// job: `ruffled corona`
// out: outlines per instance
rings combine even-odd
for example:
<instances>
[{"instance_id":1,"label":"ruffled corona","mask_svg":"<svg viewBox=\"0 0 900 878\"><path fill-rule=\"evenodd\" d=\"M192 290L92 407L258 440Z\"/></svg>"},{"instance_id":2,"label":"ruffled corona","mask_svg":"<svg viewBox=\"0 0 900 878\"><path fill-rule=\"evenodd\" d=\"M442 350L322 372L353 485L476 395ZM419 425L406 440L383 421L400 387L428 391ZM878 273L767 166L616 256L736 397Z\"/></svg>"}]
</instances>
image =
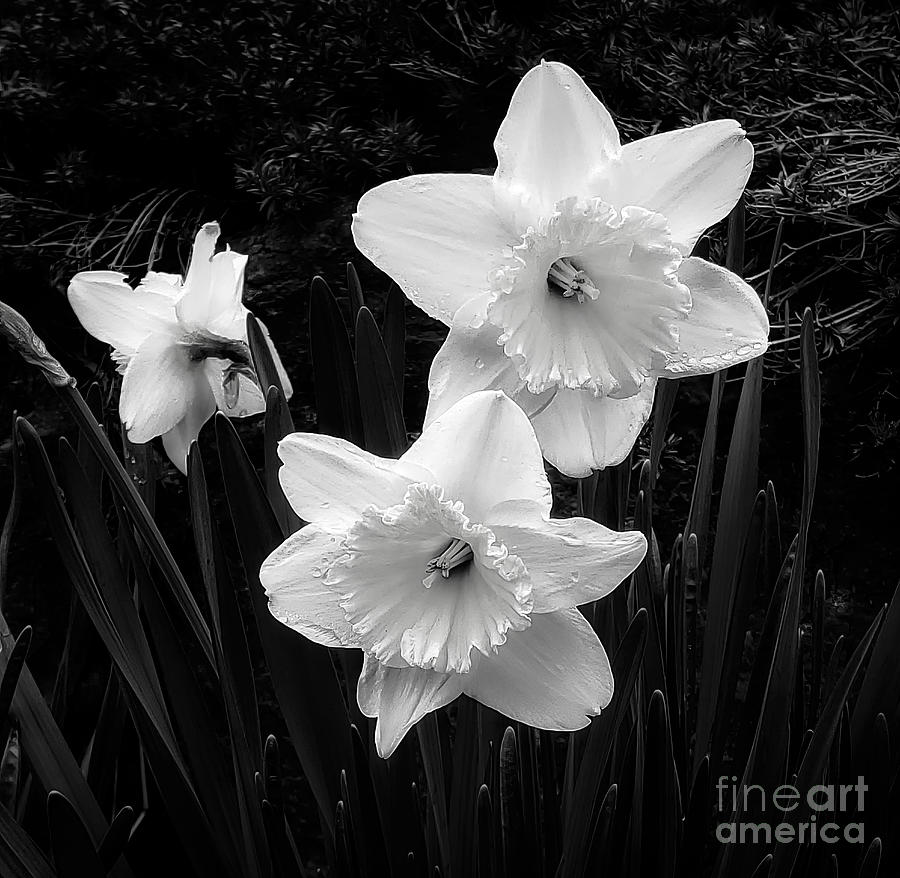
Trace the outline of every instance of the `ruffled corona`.
<instances>
[{"instance_id":1,"label":"ruffled corona","mask_svg":"<svg viewBox=\"0 0 900 878\"><path fill-rule=\"evenodd\" d=\"M519 376L533 395L554 387L592 391L593 395L623 398L637 394L651 374L652 363L678 350L677 321L691 311L690 291L676 277L682 256L672 241L666 217L633 205L618 211L598 198L580 200L573 197L560 201L552 215L527 231L490 275L491 289L485 312L487 320L501 329L498 342L517 365Z\"/></svg>"},{"instance_id":2,"label":"ruffled corona","mask_svg":"<svg viewBox=\"0 0 900 878\"><path fill-rule=\"evenodd\" d=\"M487 655L505 644L507 632L527 629L532 608L531 585L523 560L510 553L489 528L469 520L461 502L444 499L442 488L417 483L410 485L402 502L384 510L369 508L344 539L344 552L325 573L325 583L340 594L345 616L361 646L384 664L399 666L409 665L444 672L467 673L471 668L471 649ZM433 562L451 547L456 548L456 560L443 575Z\"/></svg>"}]
</instances>

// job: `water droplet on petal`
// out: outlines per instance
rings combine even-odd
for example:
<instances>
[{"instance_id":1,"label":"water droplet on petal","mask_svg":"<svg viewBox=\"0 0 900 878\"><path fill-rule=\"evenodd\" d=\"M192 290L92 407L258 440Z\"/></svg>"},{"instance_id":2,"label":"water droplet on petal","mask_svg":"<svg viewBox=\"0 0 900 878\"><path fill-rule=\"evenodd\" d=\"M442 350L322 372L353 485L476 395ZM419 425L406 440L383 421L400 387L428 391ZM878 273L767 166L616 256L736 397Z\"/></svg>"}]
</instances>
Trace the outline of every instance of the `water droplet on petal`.
<instances>
[{"instance_id":1,"label":"water droplet on petal","mask_svg":"<svg viewBox=\"0 0 900 878\"><path fill-rule=\"evenodd\" d=\"M480 357L475 359L474 364L476 369L480 370L484 368L484 362Z\"/></svg>"},{"instance_id":2,"label":"water droplet on petal","mask_svg":"<svg viewBox=\"0 0 900 878\"><path fill-rule=\"evenodd\" d=\"M725 328L725 337L728 342L732 341L734 336L733 330L730 328Z\"/></svg>"},{"instance_id":3,"label":"water droplet on petal","mask_svg":"<svg viewBox=\"0 0 900 878\"><path fill-rule=\"evenodd\" d=\"M322 570L318 567L313 567L311 570L311 574L313 578L321 578L322 574Z\"/></svg>"},{"instance_id":4,"label":"water droplet on petal","mask_svg":"<svg viewBox=\"0 0 900 878\"><path fill-rule=\"evenodd\" d=\"M578 582L579 580L579 576L580 576L578 571L571 571L570 576L571 581L574 582Z\"/></svg>"}]
</instances>

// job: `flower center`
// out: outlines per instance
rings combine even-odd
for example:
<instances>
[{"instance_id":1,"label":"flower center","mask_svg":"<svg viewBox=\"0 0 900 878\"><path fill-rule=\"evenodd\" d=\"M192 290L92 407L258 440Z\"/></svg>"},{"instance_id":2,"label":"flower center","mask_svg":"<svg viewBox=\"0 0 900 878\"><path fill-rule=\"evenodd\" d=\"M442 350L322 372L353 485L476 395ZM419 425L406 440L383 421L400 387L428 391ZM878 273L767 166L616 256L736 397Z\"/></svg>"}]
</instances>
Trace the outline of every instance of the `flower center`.
<instances>
[{"instance_id":1,"label":"flower center","mask_svg":"<svg viewBox=\"0 0 900 878\"><path fill-rule=\"evenodd\" d=\"M556 260L550 267L547 277L547 286L549 291L565 298L575 297L579 303L584 303L585 299L596 300L601 293L583 270L576 267L568 256Z\"/></svg>"},{"instance_id":2,"label":"flower center","mask_svg":"<svg viewBox=\"0 0 900 878\"><path fill-rule=\"evenodd\" d=\"M449 579L452 570L457 567L467 562L473 558L473 551L470 545L459 538L453 540L440 555L430 560L426 566L426 573L430 575L422 583L429 589L434 582L434 575L439 569L442 578Z\"/></svg>"}]
</instances>

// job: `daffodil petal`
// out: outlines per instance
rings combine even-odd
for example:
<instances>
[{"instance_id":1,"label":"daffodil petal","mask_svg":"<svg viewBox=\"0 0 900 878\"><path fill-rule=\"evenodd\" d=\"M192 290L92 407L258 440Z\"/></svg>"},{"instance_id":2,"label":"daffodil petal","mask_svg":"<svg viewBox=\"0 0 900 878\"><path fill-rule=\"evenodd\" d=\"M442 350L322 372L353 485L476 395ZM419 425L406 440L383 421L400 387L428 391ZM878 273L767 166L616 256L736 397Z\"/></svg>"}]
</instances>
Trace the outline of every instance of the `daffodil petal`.
<instances>
[{"instance_id":1,"label":"daffodil petal","mask_svg":"<svg viewBox=\"0 0 900 878\"><path fill-rule=\"evenodd\" d=\"M340 603L340 595L326 585L324 572L342 551L340 537L311 523L293 534L266 558L260 570L260 580L269 599L269 610L276 619L314 642L331 647L350 647L358 645Z\"/></svg>"},{"instance_id":2,"label":"daffodil petal","mask_svg":"<svg viewBox=\"0 0 900 878\"><path fill-rule=\"evenodd\" d=\"M501 329L489 323L484 323L476 329L461 319L458 313L445 341L432 362L428 380L429 397L425 420L426 427L466 395L483 390L499 390L515 400L529 415L548 401L552 393L535 395L527 392L517 370L515 361L505 353L502 345L497 343Z\"/></svg>"},{"instance_id":3,"label":"daffodil petal","mask_svg":"<svg viewBox=\"0 0 900 878\"><path fill-rule=\"evenodd\" d=\"M556 62L542 62L524 76L513 95L508 112L499 130L494 143L498 164L494 179L498 208L512 228L521 233L530 225L536 225L539 218L549 216L557 202L568 197L587 195L586 184L597 171L617 155L620 148L619 134L610 114L577 73L566 65Z\"/></svg>"},{"instance_id":4,"label":"daffodil petal","mask_svg":"<svg viewBox=\"0 0 900 878\"><path fill-rule=\"evenodd\" d=\"M620 159L603 172L609 177L593 186L603 198L618 206L637 205L662 214L668 218L674 240L685 254L689 254L702 232L727 215L740 198L752 170L754 151L743 130L734 119L712 121L644 138L623 146Z\"/></svg>"},{"instance_id":5,"label":"daffodil petal","mask_svg":"<svg viewBox=\"0 0 900 878\"><path fill-rule=\"evenodd\" d=\"M436 479L425 467L406 465L401 461L380 458L358 448L345 440L330 436L306 433L293 433L281 440L277 449L283 464L279 472L281 486L290 504L301 518L315 522L326 529L347 530L360 518L363 511L371 504L382 509L401 502L408 486L417 480L432 484Z\"/></svg>"},{"instance_id":6,"label":"daffodil petal","mask_svg":"<svg viewBox=\"0 0 900 878\"><path fill-rule=\"evenodd\" d=\"M153 271L148 271L138 284L138 289L145 291L162 295L174 301L180 297L182 290L183 279L180 275Z\"/></svg>"},{"instance_id":7,"label":"daffodil petal","mask_svg":"<svg viewBox=\"0 0 900 878\"><path fill-rule=\"evenodd\" d=\"M220 228L218 222L211 222L203 225L196 235L188 268L183 287L182 294L176 306L179 319L188 328L205 328L210 309L210 295L212 286L213 260L217 240L220 234Z\"/></svg>"},{"instance_id":8,"label":"daffodil petal","mask_svg":"<svg viewBox=\"0 0 900 878\"><path fill-rule=\"evenodd\" d=\"M622 400L603 396L595 397L590 391L559 389L547 407L533 417L532 422L545 458L563 474L574 477L588 476L592 469L600 469L620 463L628 454L651 413L656 381L652 379L646 381L637 394Z\"/></svg>"},{"instance_id":9,"label":"daffodil petal","mask_svg":"<svg viewBox=\"0 0 900 878\"><path fill-rule=\"evenodd\" d=\"M462 693L462 674L446 674L415 668L387 668L367 654L357 686L357 696L360 709L365 716L377 718L375 738L376 750L383 759L390 756L413 725L428 713L452 702Z\"/></svg>"},{"instance_id":10,"label":"daffodil petal","mask_svg":"<svg viewBox=\"0 0 900 878\"><path fill-rule=\"evenodd\" d=\"M539 446L527 416L522 409L499 390L477 392L465 397L429 424L401 460L431 470L447 498L463 501L467 516L480 521L487 510L504 499L529 499L541 505L549 515L551 496Z\"/></svg>"},{"instance_id":11,"label":"daffodil petal","mask_svg":"<svg viewBox=\"0 0 900 878\"><path fill-rule=\"evenodd\" d=\"M187 475L187 458L191 443L197 439L203 426L216 410L216 402L205 376L200 370L195 370L191 376L194 383L186 415L171 429L162 435L162 443L168 457L181 473Z\"/></svg>"},{"instance_id":12,"label":"daffodil petal","mask_svg":"<svg viewBox=\"0 0 900 878\"><path fill-rule=\"evenodd\" d=\"M130 361L124 374L119 405L120 418L127 431L128 438L135 443L144 443L171 430L188 415L198 393L207 393L204 377L202 365L191 361L183 348L176 343L170 334L156 334L143 341Z\"/></svg>"},{"instance_id":13,"label":"daffodil petal","mask_svg":"<svg viewBox=\"0 0 900 878\"><path fill-rule=\"evenodd\" d=\"M488 271L510 244L510 238L494 209L491 176L471 174L430 174L413 176L383 184L367 192L360 201L351 227L357 248L397 283L414 303L429 315L449 325L457 309L471 298L489 289Z\"/></svg>"},{"instance_id":14,"label":"daffodil petal","mask_svg":"<svg viewBox=\"0 0 900 878\"><path fill-rule=\"evenodd\" d=\"M79 321L88 333L130 357L150 334L168 331L175 326L175 314L172 301L166 296L145 288L132 289L126 282L126 276L118 272L106 271L90 271L77 273L68 286L68 299Z\"/></svg>"},{"instance_id":15,"label":"daffodil petal","mask_svg":"<svg viewBox=\"0 0 900 878\"><path fill-rule=\"evenodd\" d=\"M471 673L463 677L465 694L511 718L541 729L567 731L582 728L610 702L613 692L613 676L607 655L595 632L576 608L533 615L530 628L511 634L495 656L481 658Z\"/></svg>"},{"instance_id":16,"label":"daffodil petal","mask_svg":"<svg viewBox=\"0 0 900 878\"><path fill-rule=\"evenodd\" d=\"M682 262L678 272L679 280L689 287L693 306L687 316L675 323L679 337L678 348L666 357L667 361L655 370L659 375L673 377L708 373L763 355L768 345L769 323L765 308L754 289L734 273L697 257L690 257Z\"/></svg>"},{"instance_id":17,"label":"daffodil petal","mask_svg":"<svg viewBox=\"0 0 900 878\"><path fill-rule=\"evenodd\" d=\"M544 613L574 607L603 597L614 589L636 569L646 555L647 543L643 534L637 531L616 532L592 520L577 517L559 520L546 520L536 505L523 501L509 501L496 505L484 520L505 547L524 561L532 583L533 613Z\"/></svg>"}]
</instances>

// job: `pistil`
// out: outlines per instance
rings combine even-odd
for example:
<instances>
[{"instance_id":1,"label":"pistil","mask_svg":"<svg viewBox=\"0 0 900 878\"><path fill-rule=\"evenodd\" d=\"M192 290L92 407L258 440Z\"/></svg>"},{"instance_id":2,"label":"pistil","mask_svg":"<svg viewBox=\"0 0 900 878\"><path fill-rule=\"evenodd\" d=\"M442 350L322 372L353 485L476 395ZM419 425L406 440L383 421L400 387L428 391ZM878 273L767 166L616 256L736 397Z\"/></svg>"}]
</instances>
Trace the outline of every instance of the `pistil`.
<instances>
[{"instance_id":1,"label":"pistil","mask_svg":"<svg viewBox=\"0 0 900 878\"><path fill-rule=\"evenodd\" d=\"M599 297L600 292L584 271L575 267L568 258L560 258L553 263L548 271L547 280L548 289L566 298L575 297L579 303L584 303L585 299L595 300Z\"/></svg>"},{"instance_id":2,"label":"pistil","mask_svg":"<svg viewBox=\"0 0 900 878\"><path fill-rule=\"evenodd\" d=\"M454 539L442 553L428 562L425 570L428 575L439 569L444 580L449 578L452 570L470 560L473 556L472 546L460 539Z\"/></svg>"}]
</instances>

